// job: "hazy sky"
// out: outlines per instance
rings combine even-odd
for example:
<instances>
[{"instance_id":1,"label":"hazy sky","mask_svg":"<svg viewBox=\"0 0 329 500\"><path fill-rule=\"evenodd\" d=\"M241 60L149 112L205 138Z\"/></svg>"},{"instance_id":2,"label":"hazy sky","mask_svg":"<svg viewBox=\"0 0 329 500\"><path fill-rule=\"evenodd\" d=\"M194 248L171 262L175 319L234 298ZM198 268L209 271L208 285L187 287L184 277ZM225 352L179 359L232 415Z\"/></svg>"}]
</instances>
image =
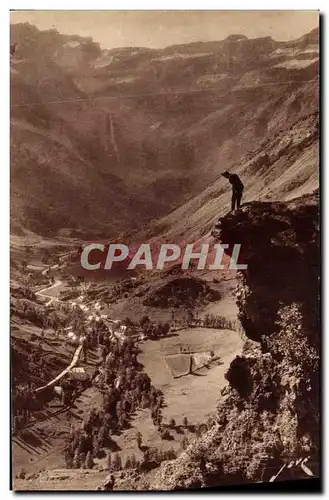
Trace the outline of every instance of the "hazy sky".
<instances>
[{"instance_id":1,"label":"hazy sky","mask_svg":"<svg viewBox=\"0 0 329 500\"><path fill-rule=\"evenodd\" d=\"M110 48L124 46L140 46L158 48L170 45L199 41L221 40L232 34L243 34L251 38L265 36L270 36L276 40L290 40L301 36L318 26L318 11L312 11L65 11L21 11L11 12L11 22L29 22L35 25L40 29L56 28L59 32L67 34L77 34L81 36L90 36L105 48Z\"/></svg>"}]
</instances>

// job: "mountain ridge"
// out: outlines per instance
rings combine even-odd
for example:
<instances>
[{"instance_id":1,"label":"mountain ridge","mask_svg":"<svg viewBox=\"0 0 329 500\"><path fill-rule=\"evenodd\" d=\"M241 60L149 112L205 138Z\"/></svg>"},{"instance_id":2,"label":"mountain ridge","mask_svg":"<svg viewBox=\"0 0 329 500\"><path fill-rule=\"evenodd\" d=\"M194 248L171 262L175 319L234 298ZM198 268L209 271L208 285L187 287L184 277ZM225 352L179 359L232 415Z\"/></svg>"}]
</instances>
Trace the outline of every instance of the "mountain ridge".
<instances>
[{"instance_id":1,"label":"mountain ridge","mask_svg":"<svg viewBox=\"0 0 329 500\"><path fill-rule=\"evenodd\" d=\"M87 238L96 236L115 237L122 233L137 230L171 212L217 180L222 165L230 169L260 146L266 135L270 136L277 125L268 126L273 110L287 108L296 96L296 103L292 113L295 118L303 115L303 101L314 111L317 105L316 87L318 71L317 29L294 42L276 42L269 38L235 40L231 38L217 42L199 42L160 49L123 49L101 50L98 44L89 38L62 35L54 30L41 31L30 25L11 25L11 41L18 44L15 54L11 59L12 203L13 231L29 230L48 236L56 235L61 227L78 231ZM30 185L26 191L25 175ZM202 52L194 52L202 46Z\"/></svg>"}]
</instances>

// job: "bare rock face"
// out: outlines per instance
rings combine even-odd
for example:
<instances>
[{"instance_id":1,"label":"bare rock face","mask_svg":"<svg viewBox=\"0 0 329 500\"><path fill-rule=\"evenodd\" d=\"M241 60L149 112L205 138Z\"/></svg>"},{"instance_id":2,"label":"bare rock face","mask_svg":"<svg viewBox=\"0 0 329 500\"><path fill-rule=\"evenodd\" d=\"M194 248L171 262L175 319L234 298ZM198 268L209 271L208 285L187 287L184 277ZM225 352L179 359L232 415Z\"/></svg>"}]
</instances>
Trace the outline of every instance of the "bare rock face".
<instances>
[{"instance_id":1,"label":"bare rock face","mask_svg":"<svg viewBox=\"0 0 329 500\"><path fill-rule=\"evenodd\" d=\"M241 261L249 267L238 273L238 283L236 291L236 300L239 310L239 318L245 330L246 335L252 340L261 341L262 336L268 336L279 330L276 321L279 308L295 302L301 305L303 318L303 329L310 334L319 328L319 310L317 298L319 294L319 269L318 202L316 193L287 203L274 203L256 202L248 203L239 210L231 213L219 221L220 233L219 239L223 243L241 244Z\"/></svg>"},{"instance_id":2,"label":"bare rock face","mask_svg":"<svg viewBox=\"0 0 329 500\"><path fill-rule=\"evenodd\" d=\"M226 374L228 385L222 390L217 410L216 423L204 434L193 442L176 460L161 465L150 487L154 489L185 489L260 481L268 481L275 470L279 470L282 464L304 457L311 457L314 475L318 474L319 446L319 324L318 293L319 249L317 193L284 203L250 203L220 220L220 242L225 243L240 243L242 247L241 263L246 263L248 268L239 272L236 299L239 310L239 316L248 338L242 354L233 360ZM301 478L303 473L290 472L292 477Z\"/></svg>"}]
</instances>

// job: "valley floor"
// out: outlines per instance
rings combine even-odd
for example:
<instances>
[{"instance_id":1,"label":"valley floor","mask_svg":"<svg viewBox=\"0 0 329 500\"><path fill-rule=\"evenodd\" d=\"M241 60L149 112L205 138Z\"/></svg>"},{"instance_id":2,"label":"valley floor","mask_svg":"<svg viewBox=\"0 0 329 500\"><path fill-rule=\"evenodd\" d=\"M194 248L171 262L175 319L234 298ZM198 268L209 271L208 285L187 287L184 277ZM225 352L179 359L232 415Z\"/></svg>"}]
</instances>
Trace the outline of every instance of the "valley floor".
<instances>
[{"instance_id":1,"label":"valley floor","mask_svg":"<svg viewBox=\"0 0 329 500\"><path fill-rule=\"evenodd\" d=\"M155 387L161 389L164 395L163 422L167 426L171 419L175 419L176 427L169 430L170 436L168 440L162 439L152 421L149 409L138 411L132 419L131 427L115 438L123 464L127 457L134 454L138 460L143 456L136 443L136 432L142 433L143 445L164 451L172 449L180 453L183 439L194 439L194 435L189 428L182 425L185 416L188 420L189 425L204 423L214 413L218 399L219 391L226 383L224 375L233 357L242 350L242 341L238 333L230 330L218 330L202 328L192 328L169 334L167 338L155 341L149 340L142 343L139 358ZM72 409L35 426L29 432L13 437L14 472L24 468L29 479L14 479L14 490L94 490L106 476L105 459L96 460L96 467L91 471L70 470L64 469L63 445L71 424L78 425L87 410L98 404L99 392L93 388L89 388L78 399ZM174 369L180 370L180 364L184 365L186 356L201 357L210 351L214 353L213 360L208 366L197 369L193 373L174 378L175 375L167 361L175 355L177 359Z\"/></svg>"}]
</instances>

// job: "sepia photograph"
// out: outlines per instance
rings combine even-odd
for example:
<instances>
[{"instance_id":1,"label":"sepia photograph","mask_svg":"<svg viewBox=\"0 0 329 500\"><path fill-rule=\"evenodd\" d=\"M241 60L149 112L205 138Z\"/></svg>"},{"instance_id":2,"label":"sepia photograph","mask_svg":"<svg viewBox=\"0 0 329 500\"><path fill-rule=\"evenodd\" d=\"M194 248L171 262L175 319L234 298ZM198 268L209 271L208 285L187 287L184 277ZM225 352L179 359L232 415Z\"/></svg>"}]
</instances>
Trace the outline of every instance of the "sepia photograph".
<instances>
[{"instance_id":1,"label":"sepia photograph","mask_svg":"<svg viewBox=\"0 0 329 500\"><path fill-rule=\"evenodd\" d=\"M10 219L10 393L11 489L15 491L112 492L228 491L232 488L277 488L320 485L321 462L320 392L321 322L320 299L320 32L320 11L313 10L14 10L10 11Z\"/></svg>"}]
</instances>

